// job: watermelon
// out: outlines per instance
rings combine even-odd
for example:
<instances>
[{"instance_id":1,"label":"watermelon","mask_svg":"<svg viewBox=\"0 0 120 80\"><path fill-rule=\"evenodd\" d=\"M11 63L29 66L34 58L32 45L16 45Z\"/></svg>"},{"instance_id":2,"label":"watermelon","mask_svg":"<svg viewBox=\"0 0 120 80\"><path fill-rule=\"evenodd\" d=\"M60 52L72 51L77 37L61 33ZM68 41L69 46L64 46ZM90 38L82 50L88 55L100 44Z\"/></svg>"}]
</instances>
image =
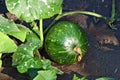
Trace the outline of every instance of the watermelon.
<instances>
[{"instance_id":1,"label":"watermelon","mask_svg":"<svg viewBox=\"0 0 120 80\"><path fill-rule=\"evenodd\" d=\"M59 22L52 27L48 32L45 38L45 49L48 54L52 60L58 63L63 64L70 64L81 61L81 60L87 51L88 43L88 39L86 34L84 30L77 24L73 22L67 21L61 21Z\"/></svg>"}]
</instances>

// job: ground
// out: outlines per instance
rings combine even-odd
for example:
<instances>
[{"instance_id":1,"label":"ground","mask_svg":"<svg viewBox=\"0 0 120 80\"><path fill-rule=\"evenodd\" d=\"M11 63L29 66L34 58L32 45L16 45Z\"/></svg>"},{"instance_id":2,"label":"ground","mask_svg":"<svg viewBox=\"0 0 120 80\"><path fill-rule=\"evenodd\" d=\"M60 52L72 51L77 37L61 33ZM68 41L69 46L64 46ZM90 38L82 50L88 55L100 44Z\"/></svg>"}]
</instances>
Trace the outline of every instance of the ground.
<instances>
[{"instance_id":1,"label":"ground","mask_svg":"<svg viewBox=\"0 0 120 80\"><path fill-rule=\"evenodd\" d=\"M83 27L87 34L89 39L89 44L88 51L86 55L81 62L70 65L63 65L61 69L61 66L57 65L56 66L65 72L65 74L58 76L58 80L72 80L73 74L77 74L79 77L84 76L86 76L88 79L93 80L98 77L112 77L118 80L120 79L120 48L119 44L120 38L120 26L120 22L115 22L114 24L116 28L117 29L112 29L107 25L105 23L102 19L99 23L95 23L95 21L93 17L85 15L81 15L77 14L75 15L71 15L64 18L62 19L65 20L69 20L74 21L74 22L79 24L82 28ZM110 17L111 13L111 0L64 0L63 7L63 12L67 11L82 10L90 11L94 11L107 17ZM6 59L3 61L7 64L3 64L4 66L4 68L0 70L1 71L0 76L0 80L28 80L30 79L26 77L28 76L24 74L19 74L16 70L16 69L10 66L10 60L12 59ZM5 0L0 0L0 14L9 14L5 6L4 1ZM116 17L120 19L120 15L118 14L120 11L120 4L119 0L116 0ZM10 15L7 15L7 16L11 18ZM16 18L12 17L12 18L16 20ZM45 27L47 25L46 23ZM12 75L11 73L12 71Z\"/></svg>"}]
</instances>

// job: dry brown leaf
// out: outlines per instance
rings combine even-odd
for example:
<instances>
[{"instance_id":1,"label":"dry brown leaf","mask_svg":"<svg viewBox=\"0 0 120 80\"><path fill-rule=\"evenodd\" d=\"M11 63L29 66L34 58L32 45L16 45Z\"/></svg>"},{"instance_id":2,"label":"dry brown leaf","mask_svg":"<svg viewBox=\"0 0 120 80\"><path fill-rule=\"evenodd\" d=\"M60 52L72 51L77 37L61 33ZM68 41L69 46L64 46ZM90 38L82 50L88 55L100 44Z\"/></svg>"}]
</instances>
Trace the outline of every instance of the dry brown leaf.
<instances>
[{"instance_id":1,"label":"dry brown leaf","mask_svg":"<svg viewBox=\"0 0 120 80\"><path fill-rule=\"evenodd\" d=\"M0 80L16 80L6 74L2 73L0 73Z\"/></svg>"},{"instance_id":2,"label":"dry brown leaf","mask_svg":"<svg viewBox=\"0 0 120 80\"><path fill-rule=\"evenodd\" d=\"M15 16L15 15L8 12L9 13L5 13L5 15L9 20L14 21L18 21L21 25L23 22L23 21Z\"/></svg>"},{"instance_id":3,"label":"dry brown leaf","mask_svg":"<svg viewBox=\"0 0 120 80\"><path fill-rule=\"evenodd\" d=\"M75 72L84 76L88 76L89 74L89 73L85 71L85 63L77 63L66 65L62 65L52 62L52 65L63 71L65 73L71 74L69 73L74 72Z\"/></svg>"},{"instance_id":4,"label":"dry brown leaf","mask_svg":"<svg viewBox=\"0 0 120 80\"><path fill-rule=\"evenodd\" d=\"M2 67L1 67L0 70L1 73L4 68Z\"/></svg>"},{"instance_id":5,"label":"dry brown leaf","mask_svg":"<svg viewBox=\"0 0 120 80\"><path fill-rule=\"evenodd\" d=\"M89 28L90 33L92 33L92 34L99 43L100 45L111 44L115 46L118 46L119 45L119 41L118 40L114 34L114 33L109 30L106 29L104 24L103 27L97 28L95 28L93 23L92 22Z\"/></svg>"}]
</instances>

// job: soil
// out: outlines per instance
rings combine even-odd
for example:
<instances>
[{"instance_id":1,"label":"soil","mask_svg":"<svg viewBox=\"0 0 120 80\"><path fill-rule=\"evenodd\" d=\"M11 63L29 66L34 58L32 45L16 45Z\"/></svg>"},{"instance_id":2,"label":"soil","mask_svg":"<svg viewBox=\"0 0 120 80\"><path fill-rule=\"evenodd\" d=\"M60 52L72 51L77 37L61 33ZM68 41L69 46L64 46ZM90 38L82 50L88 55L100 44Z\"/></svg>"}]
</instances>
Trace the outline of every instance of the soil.
<instances>
[{"instance_id":1,"label":"soil","mask_svg":"<svg viewBox=\"0 0 120 80\"><path fill-rule=\"evenodd\" d=\"M80 77L84 76L88 78L90 80L95 80L95 78L102 77L111 77L117 79L115 80L120 80L120 48L119 44L120 40L120 22L114 22L115 28L117 29L112 29L102 20L101 20L97 23L95 23L94 17L85 15L75 14L76 15L71 15L64 18L62 19L65 20L69 20L79 24L82 28L83 27L87 34L89 39L89 45L87 54L85 56L81 62L70 65L63 65L61 66L57 65L53 65L59 68L65 72L66 73L62 75L58 75L58 79L56 80L72 80L73 75L76 74ZM63 7L63 11L85 10L88 11L94 11L103 15L107 17L110 17L111 15L111 1L113 0L64 0ZM10 66L11 59L8 58L4 60L3 68L0 71L0 80L29 80L29 76L28 78L26 74L19 74L16 69ZM12 19L11 16L7 10L5 5L4 0L0 0L0 15L7 14L5 15L9 18L16 21L17 20L16 17L12 17ZM120 19L120 15L118 14L120 11L120 1L118 0L116 0L116 17ZM46 20L46 22L49 22L51 20ZM44 25L47 26L47 24Z\"/></svg>"}]
</instances>

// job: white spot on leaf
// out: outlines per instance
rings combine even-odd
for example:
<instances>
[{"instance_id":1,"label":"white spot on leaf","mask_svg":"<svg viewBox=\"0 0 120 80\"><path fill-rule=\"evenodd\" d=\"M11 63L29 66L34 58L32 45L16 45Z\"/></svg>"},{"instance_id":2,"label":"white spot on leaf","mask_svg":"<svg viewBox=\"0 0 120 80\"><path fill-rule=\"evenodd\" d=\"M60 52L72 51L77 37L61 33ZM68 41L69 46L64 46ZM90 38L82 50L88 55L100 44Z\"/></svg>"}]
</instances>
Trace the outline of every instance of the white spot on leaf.
<instances>
[{"instance_id":1,"label":"white spot on leaf","mask_svg":"<svg viewBox=\"0 0 120 80\"><path fill-rule=\"evenodd\" d=\"M25 16L30 17L30 13Z\"/></svg>"},{"instance_id":2,"label":"white spot on leaf","mask_svg":"<svg viewBox=\"0 0 120 80\"><path fill-rule=\"evenodd\" d=\"M31 69L32 68L35 66L31 65Z\"/></svg>"},{"instance_id":3,"label":"white spot on leaf","mask_svg":"<svg viewBox=\"0 0 120 80\"><path fill-rule=\"evenodd\" d=\"M28 10L32 7L29 5L25 8Z\"/></svg>"},{"instance_id":4,"label":"white spot on leaf","mask_svg":"<svg viewBox=\"0 0 120 80\"><path fill-rule=\"evenodd\" d=\"M26 61L24 64L24 66L28 66Z\"/></svg>"},{"instance_id":5,"label":"white spot on leaf","mask_svg":"<svg viewBox=\"0 0 120 80\"><path fill-rule=\"evenodd\" d=\"M42 13L42 10L40 8L40 13Z\"/></svg>"},{"instance_id":6,"label":"white spot on leaf","mask_svg":"<svg viewBox=\"0 0 120 80\"><path fill-rule=\"evenodd\" d=\"M41 0L43 1L46 6L48 1L47 0Z\"/></svg>"},{"instance_id":7,"label":"white spot on leaf","mask_svg":"<svg viewBox=\"0 0 120 80\"><path fill-rule=\"evenodd\" d=\"M26 46L25 48L22 49L27 50Z\"/></svg>"},{"instance_id":8,"label":"white spot on leaf","mask_svg":"<svg viewBox=\"0 0 120 80\"><path fill-rule=\"evenodd\" d=\"M46 6L49 8L50 8L50 5Z\"/></svg>"},{"instance_id":9,"label":"white spot on leaf","mask_svg":"<svg viewBox=\"0 0 120 80\"><path fill-rule=\"evenodd\" d=\"M9 29L11 27L7 26L5 27Z\"/></svg>"},{"instance_id":10,"label":"white spot on leaf","mask_svg":"<svg viewBox=\"0 0 120 80\"><path fill-rule=\"evenodd\" d=\"M17 3L13 3L13 6L17 5L15 4Z\"/></svg>"},{"instance_id":11,"label":"white spot on leaf","mask_svg":"<svg viewBox=\"0 0 120 80\"><path fill-rule=\"evenodd\" d=\"M18 3L20 3L20 0L18 0Z\"/></svg>"}]
</instances>

